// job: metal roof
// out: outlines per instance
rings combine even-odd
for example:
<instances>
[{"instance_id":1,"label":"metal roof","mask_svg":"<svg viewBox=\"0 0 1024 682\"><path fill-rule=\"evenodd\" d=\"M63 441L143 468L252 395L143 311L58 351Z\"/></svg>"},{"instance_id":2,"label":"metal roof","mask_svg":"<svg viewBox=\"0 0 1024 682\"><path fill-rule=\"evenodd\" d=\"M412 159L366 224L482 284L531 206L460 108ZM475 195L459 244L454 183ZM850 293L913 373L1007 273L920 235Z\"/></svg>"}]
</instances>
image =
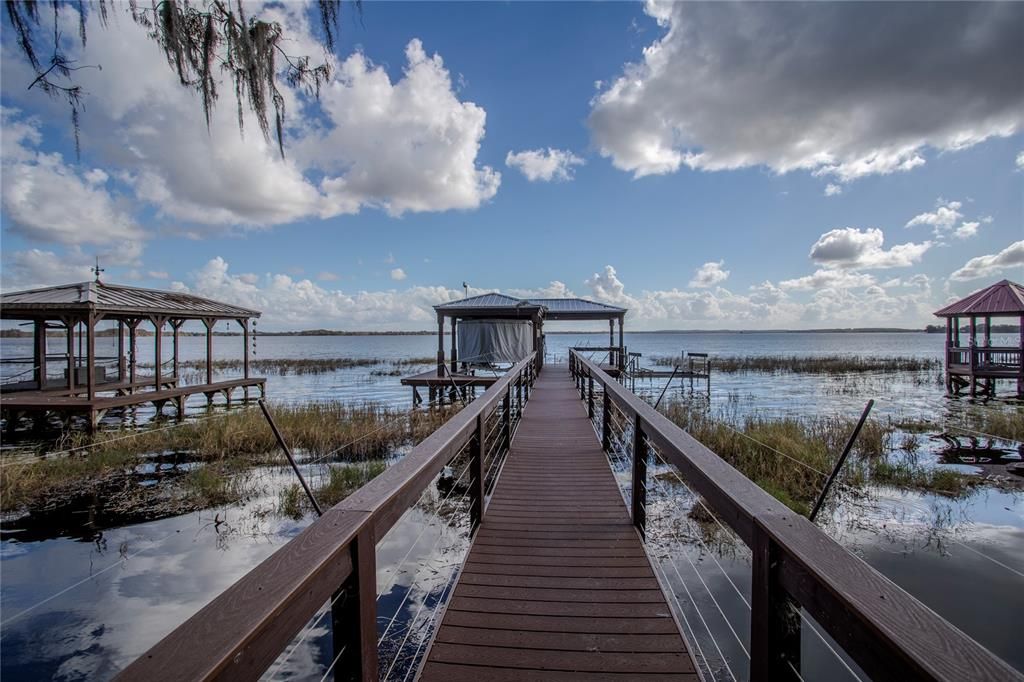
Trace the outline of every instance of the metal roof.
<instances>
[{"instance_id":1,"label":"metal roof","mask_svg":"<svg viewBox=\"0 0 1024 682\"><path fill-rule=\"evenodd\" d=\"M1024 286L1008 280L1003 280L995 284L972 294L935 312L936 316L945 317L965 315L976 316L1005 316L1024 315Z\"/></svg>"},{"instance_id":2,"label":"metal roof","mask_svg":"<svg viewBox=\"0 0 1024 682\"><path fill-rule=\"evenodd\" d=\"M16 319L20 315L37 316L41 314L82 314L91 310L112 315L164 315L188 319L215 318L244 318L259 317L261 312L216 301L187 293L149 289L96 282L77 283L24 291L8 292L0 295L0 313L3 317Z\"/></svg>"},{"instance_id":3,"label":"metal roof","mask_svg":"<svg viewBox=\"0 0 1024 682\"><path fill-rule=\"evenodd\" d=\"M467 308L523 308L536 309L540 306L523 299L497 293L484 294L448 302L434 306L435 310L445 310Z\"/></svg>"},{"instance_id":4,"label":"metal roof","mask_svg":"<svg viewBox=\"0 0 1024 682\"><path fill-rule=\"evenodd\" d=\"M548 298L526 299L498 293L488 293L435 305L434 309L443 315L467 319L473 317L479 318L520 317L525 313L554 320L597 320L617 318L626 315L627 309L579 298Z\"/></svg>"},{"instance_id":5,"label":"metal roof","mask_svg":"<svg viewBox=\"0 0 1024 682\"><path fill-rule=\"evenodd\" d=\"M544 307L550 312L554 313L573 312L620 313L626 313L627 309L602 303L591 301L587 299L577 298L537 298L528 300L532 303L538 304Z\"/></svg>"}]
</instances>

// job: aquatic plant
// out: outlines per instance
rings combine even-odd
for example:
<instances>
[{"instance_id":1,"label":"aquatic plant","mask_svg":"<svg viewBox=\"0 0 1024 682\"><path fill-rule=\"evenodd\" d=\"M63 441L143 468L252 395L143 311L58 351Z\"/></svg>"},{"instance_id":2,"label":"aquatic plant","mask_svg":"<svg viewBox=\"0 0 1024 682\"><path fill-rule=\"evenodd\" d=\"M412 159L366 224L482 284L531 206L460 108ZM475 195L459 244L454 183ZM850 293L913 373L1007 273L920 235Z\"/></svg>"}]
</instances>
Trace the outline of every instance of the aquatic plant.
<instances>
[{"instance_id":1,"label":"aquatic plant","mask_svg":"<svg viewBox=\"0 0 1024 682\"><path fill-rule=\"evenodd\" d=\"M906 356L875 357L871 356L839 355L805 356L768 356L714 356L710 358L712 372L736 373L741 372L769 373L828 374L837 374L867 372L918 372L942 368L941 359ZM651 356L650 361L653 365L671 367L678 364L682 366L683 360L677 357Z\"/></svg>"}]
</instances>

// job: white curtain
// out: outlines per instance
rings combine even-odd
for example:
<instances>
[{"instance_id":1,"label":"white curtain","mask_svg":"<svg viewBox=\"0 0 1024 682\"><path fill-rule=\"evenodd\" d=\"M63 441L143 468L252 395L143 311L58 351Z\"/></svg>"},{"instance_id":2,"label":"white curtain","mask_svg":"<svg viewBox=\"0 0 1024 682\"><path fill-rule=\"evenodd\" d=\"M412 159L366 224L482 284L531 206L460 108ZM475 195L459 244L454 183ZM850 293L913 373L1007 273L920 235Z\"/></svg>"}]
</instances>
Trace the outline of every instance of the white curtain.
<instances>
[{"instance_id":1,"label":"white curtain","mask_svg":"<svg viewBox=\"0 0 1024 682\"><path fill-rule=\"evenodd\" d=\"M532 350L532 325L530 321L512 320L460 320L457 326L457 340L459 361L472 364L495 363L515 363L526 357Z\"/></svg>"}]
</instances>

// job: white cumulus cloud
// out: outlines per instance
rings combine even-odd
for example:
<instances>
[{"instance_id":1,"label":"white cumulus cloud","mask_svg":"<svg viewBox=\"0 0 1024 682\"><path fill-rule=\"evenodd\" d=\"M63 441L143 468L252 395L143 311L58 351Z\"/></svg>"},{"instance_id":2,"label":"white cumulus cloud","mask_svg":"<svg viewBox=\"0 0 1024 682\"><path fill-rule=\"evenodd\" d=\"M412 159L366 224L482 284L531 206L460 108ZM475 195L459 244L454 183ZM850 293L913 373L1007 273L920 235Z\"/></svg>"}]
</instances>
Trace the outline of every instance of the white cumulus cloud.
<instances>
[{"instance_id":1,"label":"white cumulus cloud","mask_svg":"<svg viewBox=\"0 0 1024 682\"><path fill-rule=\"evenodd\" d=\"M643 50L642 60L624 65L622 74L595 95L588 123L597 148L619 168L640 176L676 172L681 166L710 171L764 165L780 174L801 168L845 182L863 176L908 170L925 163L925 149L960 150L994 136L1009 136L1020 130L1024 119L1024 90L1020 86L1020 27L1024 21L1024 6L1011 3L976 4L854 3L647 3L646 10L666 32Z\"/></svg>"},{"instance_id":2,"label":"white cumulus cloud","mask_svg":"<svg viewBox=\"0 0 1024 682\"><path fill-rule=\"evenodd\" d=\"M700 288L708 288L719 284L727 279L731 272L723 269L724 265L724 260L713 262L706 262L698 268L689 283L689 287Z\"/></svg>"},{"instance_id":3,"label":"white cumulus cloud","mask_svg":"<svg viewBox=\"0 0 1024 682\"><path fill-rule=\"evenodd\" d=\"M508 167L519 169L529 181L543 181L548 182L554 180L566 181L573 179L573 167L585 164L583 159L566 150L548 148L516 152L508 151L505 162Z\"/></svg>"},{"instance_id":4,"label":"white cumulus cloud","mask_svg":"<svg viewBox=\"0 0 1024 682\"><path fill-rule=\"evenodd\" d=\"M406 279L407 275L402 268L395 268L390 271L390 278L395 281L401 281Z\"/></svg>"},{"instance_id":5,"label":"white cumulus cloud","mask_svg":"<svg viewBox=\"0 0 1024 682\"><path fill-rule=\"evenodd\" d=\"M951 274L950 279L957 281L965 281L987 277L993 277L1005 271L1015 271L1019 273L1024 269L1024 239L1013 243L997 253L972 258L963 266Z\"/></svg>"},{"instance_id":6,"label":"white cumulus cloud","mask_svg":"<svg viewBox=\"0 0 1024 682\"><path fill-rule=\"evenodd\" d=\"M842 228L823 233L811 248L810 258L817 263L831 268L850 269L877 269L910 266L919 261L923 255L933 244L929 241L896 245L887 250L883 248L884 235L881 229L871 228L862 230L857 228Z\"/></svg>"}]
</instances>

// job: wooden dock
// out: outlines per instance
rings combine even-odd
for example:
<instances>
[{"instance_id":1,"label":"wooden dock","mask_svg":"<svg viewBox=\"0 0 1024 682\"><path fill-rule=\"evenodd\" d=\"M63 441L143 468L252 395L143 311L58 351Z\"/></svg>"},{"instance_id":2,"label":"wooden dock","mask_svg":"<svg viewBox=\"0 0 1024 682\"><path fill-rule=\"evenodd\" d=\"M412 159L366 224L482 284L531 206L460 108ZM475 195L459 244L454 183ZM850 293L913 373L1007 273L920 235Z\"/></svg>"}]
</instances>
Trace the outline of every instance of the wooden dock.
<instances>
[{"instance_id":1,"label":"wooden dock","mask_svg":"<svg viewBox=\"0 0 1024 682\"><path fill-rule=\"evenodd\" d=\"M602 449L565 367L549 367L538 379L493 494L423 668L420 680L529 680L600 677L606 673L629 674L629 679L699 679L671 610L660 587Z\"/></svg>"},{"instance_id":2,"label":"wooden dock","mask_svg":"<svg viewBox=\"0 0 1024 682\"><path fill-rule=\"evenodd\" d=\"M751 552L749 630L736 635L748 641L749 665L743 678L756 682L801 681L803 632L813 619L870 680L1024 680L1022 675L742 475L595 364L570 352L570 373L556 366L541 371L538 354L531 353L386 471L329 510L123 670L116 679L151 682L190 680L256 680L324 620L324 604L330 611L332 657L323 666L325 679L368 682L381 680L379 641L380 610L377 545L456 458L465 463L472 545L424 658L418 649L406 663L425 680L701 679L644 548L648 463L655 454L681 475L715 515ZM631 500L629 515L604 453L612 449L632 459ZM627 425L620 438L612 432L615 412ZM499 472L487 495L491 464ZM601 433L600 443L588 416Z\"/></svg>"}]
</instances>

